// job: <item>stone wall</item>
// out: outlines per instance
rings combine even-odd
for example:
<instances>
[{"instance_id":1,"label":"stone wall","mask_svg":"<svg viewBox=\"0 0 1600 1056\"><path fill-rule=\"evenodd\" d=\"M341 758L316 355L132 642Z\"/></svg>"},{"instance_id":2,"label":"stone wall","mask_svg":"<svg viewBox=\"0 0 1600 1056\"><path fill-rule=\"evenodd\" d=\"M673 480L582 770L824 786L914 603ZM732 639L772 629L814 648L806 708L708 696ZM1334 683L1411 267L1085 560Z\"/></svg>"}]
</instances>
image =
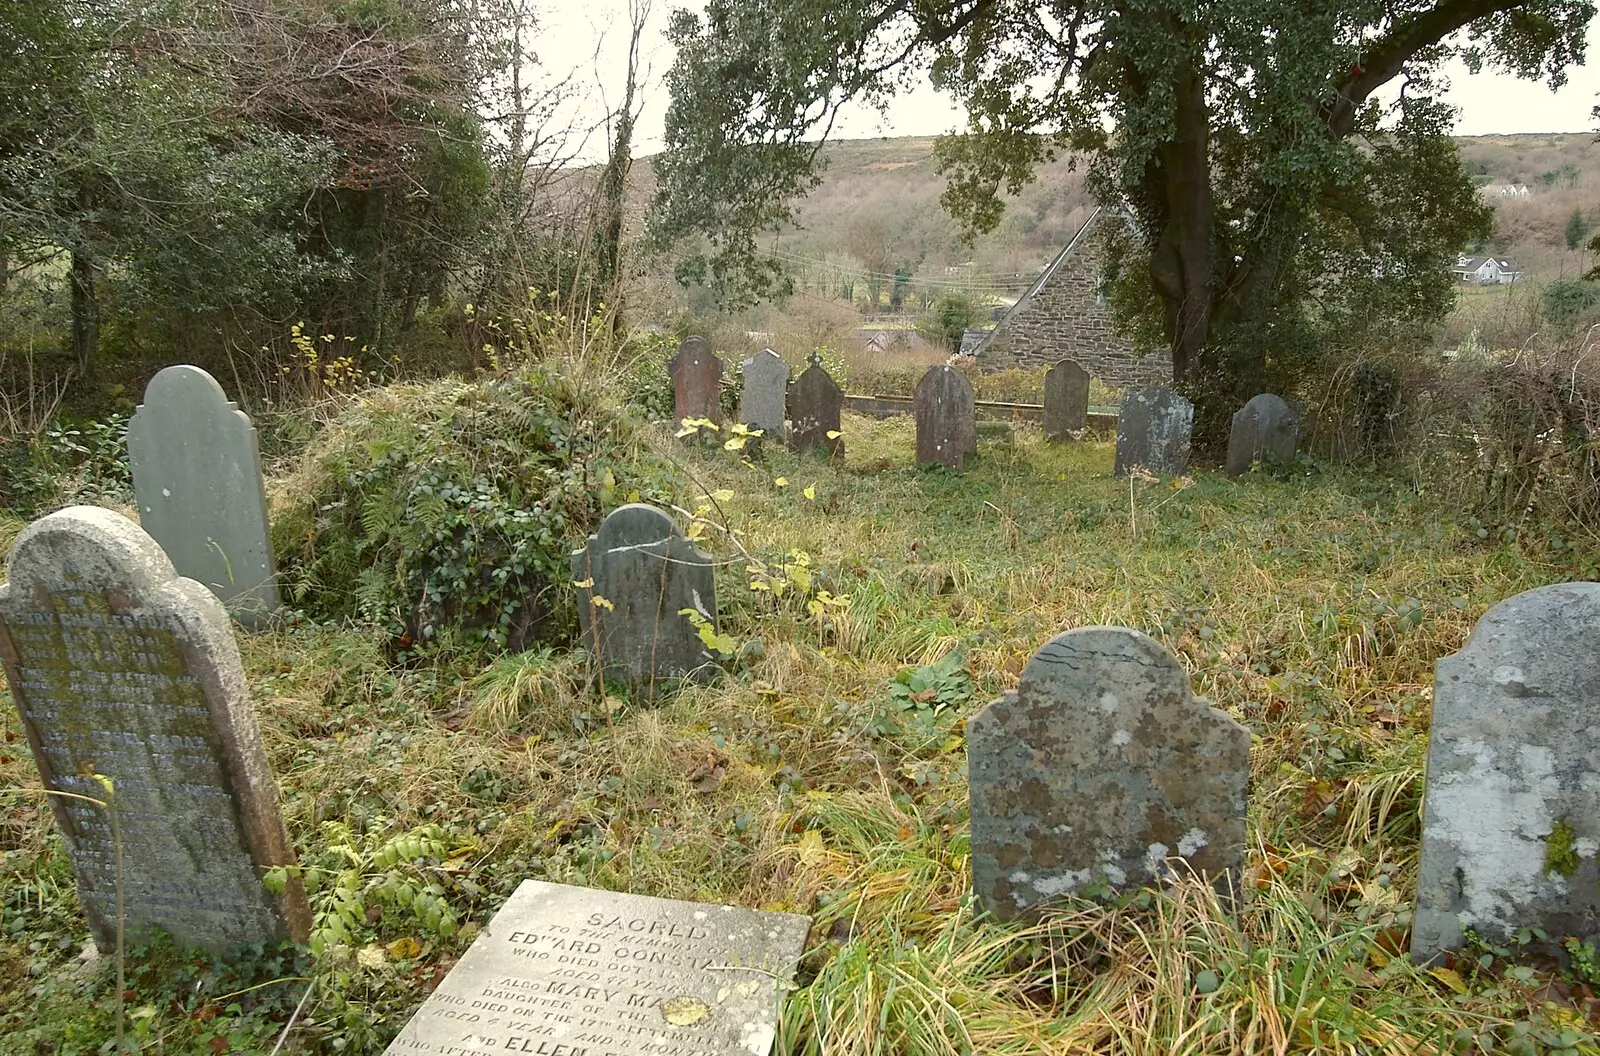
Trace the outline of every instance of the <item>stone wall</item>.
<instances>
[{"instance_id":1,"label":"stone wall","mask_svg":"<svg viewBox=\"0 0 1600 1056\"><path fill-rule=\"evenodd\" d=\"M1066 357L1075 360L1110 388L1125 389L1172 382L1172 368L1169 356L1135 356L1130 342L1116 333L1111 309L1100 296L1105 237L1111 224L1118 222L1116 214L1097 208L1062 253L976 350L977 362L986 372L1015 368L1047 367Z\"/></svg>"}]
</instances>

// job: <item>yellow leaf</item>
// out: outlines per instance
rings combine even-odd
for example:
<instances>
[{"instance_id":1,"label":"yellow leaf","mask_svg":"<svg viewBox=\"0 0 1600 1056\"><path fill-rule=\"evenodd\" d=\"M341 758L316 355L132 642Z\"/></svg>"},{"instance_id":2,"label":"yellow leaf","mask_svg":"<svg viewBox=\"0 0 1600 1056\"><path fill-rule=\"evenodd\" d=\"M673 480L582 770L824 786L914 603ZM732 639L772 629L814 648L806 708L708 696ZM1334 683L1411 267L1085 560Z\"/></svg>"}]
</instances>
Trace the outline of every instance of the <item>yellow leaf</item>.
<instances>
[{"instance_id":1,"label":"yellow leaf","mask_svg":"<svg viewBox=\"0 0 1600 1056\"><path fill-rule=\"evenodd\" d=\"M388 955L396 959L408 959L415 958L421 951L420 943L413 937L403 937L388 944L386 948Z\"/></svg>"},{"instance_id":2,"label":"yellow leaf","mask_svg":"<svg viewBox=\"0 0 1600 1056\"><path fill-rule=\"evenodd\" d=\"M383 947L375 943L358 950L357 959L359 964L362 968L373 970L383 967L386 962L386 957Z\"/></svg>"},{"instance_id":3,"label":"yellow leaf","mask_svg":"<svg viewBox=\"0 0 1600 1056\"><path fill-rule=\"evenodd\" d=\"M706 1003L692 996L685 995L668 999L659 1006L664 1017L670 1025L680 1027L691 1026L701 1023L711 1016L711 1008Z\"/></svg>"},{"instance_id":4,"label":"yellow leaf","mask_svg":"<svg viewBox=\"0 0 1600 1056\"><path fill-rule=\"evenodd\" d=\"M609 611L614 611L614 604L608 599L597 594L591 594L590 599L591 605L603 608Z\"/></svg>"},{"instance_id":5,"label":"yellow leaf","mask_svg":"<svg viewBox=\"0 0 1600 1056\"><path fill-rule=\"evenodd\" d=\"M802 862L806 862L817 859L824 854L825 850L823 840L820 832L816 830L809 830L804 833L799 842L799 857Z\"/></svg>"},{"instance_id":6,"label":"yellow leaf","mask_svg":"<svg viewBox=\"0 0 1600 1056\"><path fill-rule=\"evenodd\" d=\"M729 502L734 496L734 492L730 489L723 488L709 493L709 497L717 502Z\"/></svg>"},{"instance_id":7,"label":"yellow leaf","mask_svg":"<svg viewBox=\"0 0 1600 1056\"><path fill-rule=\"evenodd\" d=\"M778 487L787 487L789 484L788 478L779 476L774 481L774 485Z\"/></svg>"},{"instance_id":8,"label":"yellow leaf","mask_svg":"<svg viewBox=\"0 0 1600 1056\"><path fill-rule=\"evenodd\" d=\"M724 444L725 450L732 451L740 450L744 448L748 438L745 436L736 436L728 439Z\"/></svg>"},{"instance_id":9,"label":"yellow leaf","mask_svg":"<svg viewBox=\"0 0 1600 1056\"><path fill-rule=\"evenodd\" d=\"M835 430L828 430L825 435L829 439L837 439L843 435L841 431Z\"/></svg>"},{"instance_id":10,"label":"yellow leaf","mask_svg":"<svg viewBox=\"0 0 1600 1056\"><path fill-rule=\"evenodd\" d=\"M1468 988L1464 981L1458 973L1452 969L1443 967L1429 968L1429 974L1442 982L1458 994L1468 994Z\"/></svg>"},{"instance_id":11,"label":"yellow leaf","mask_svg":"<svg viewBox=\"0 0 1600 1056\"><path fill-rule=\"evenodd\" d=\"M582 580L574 580L572 583L573 586L580 589L586 589L592 587L594 583L593 577Z\"/></svg>"},{"instance_id":12,"label":"yellow leaf","mask_svg":"<svg viewBox=\"0 0 1600 1056\"><path fill-rule=\"evenodd\" d=\"M805 488L803 492L804 497L808 500L814 500L816 495L815 483L813 483Z\"/></svg>"}]
</instances>

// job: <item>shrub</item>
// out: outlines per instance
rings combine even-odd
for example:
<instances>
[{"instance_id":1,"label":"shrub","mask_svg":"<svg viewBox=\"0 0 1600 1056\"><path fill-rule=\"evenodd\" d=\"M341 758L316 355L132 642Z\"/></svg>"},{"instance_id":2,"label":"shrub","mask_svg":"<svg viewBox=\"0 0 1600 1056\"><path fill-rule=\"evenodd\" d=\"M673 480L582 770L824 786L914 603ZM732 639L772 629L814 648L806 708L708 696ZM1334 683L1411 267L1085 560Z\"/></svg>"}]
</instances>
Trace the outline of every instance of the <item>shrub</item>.
<instances>
[{"instance_id":1,"label":"shrub","mask_svg":"<svg viewBox=\"0 0 1600 1056\"><path fill-rule=\"evenodd\" d=\"M540 366L513 377L467 382L455 380L374 390L351 403L304 455L288 482L287 508L276 511L274 528L284 584L291 600L319 619L357 619L385 627L402 653L458 648L481 650L522 649L534 642L570 642L576 622L567 556L611 506L657 490L634 471L641 464L630 418L552 367Z\"/></svg>"},{"instance_id":2,"label":"shrub","mask_svg":"<svg viewBox=\"0 0 1600 1056\"><path fill-rule=\"evenodd\" d=\"M1552 281L1545 288L1542 302L1544 318L1550 323L1557 326L1566 326L1577 320L1584 312L1600 303L1600 284L1586 279L1565 278Z\"/></svg>"}]
</instances>

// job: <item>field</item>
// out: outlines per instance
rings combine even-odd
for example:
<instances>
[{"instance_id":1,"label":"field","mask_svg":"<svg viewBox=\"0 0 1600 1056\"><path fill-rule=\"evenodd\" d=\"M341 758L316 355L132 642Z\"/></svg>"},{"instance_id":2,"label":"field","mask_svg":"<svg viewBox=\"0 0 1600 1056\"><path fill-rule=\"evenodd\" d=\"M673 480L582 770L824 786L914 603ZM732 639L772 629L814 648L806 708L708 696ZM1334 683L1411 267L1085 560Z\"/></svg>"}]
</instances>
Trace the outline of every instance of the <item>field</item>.
<instances>
[{"instance_id":1,"label":"field","mask_svg":"<svg viewBox=\"0 0 1600 1056\"><path fill-rule=\"evenodd\" d=\"M286 815L326 927L343 890L355 904L316 960L269 950L223 966L160 949L133 951L122 1001L141 1052L266 1052L309 992L285 1052L377 1052L522 877L814 914L811 945L775 1051L817 1054L1371 1052L1594 1053L1600 1003L1574 972L1485 947L1428 970L1405 959L1433 661L1457 648L1487 606L1536 585L1575 577L1530 540L1487 529L1384 476L1314 462L1233 483L1206 469L1175 483L1114 480L1108 442L1048 446L1027 426L1010 446L988 444L966 474L911 469L912 423L847 418L843 467L768 450L749 459L646 436L671 463L675 504L704 514L702 545L716 553L728 672L715 685L687 689L653 707L595 691L566 650L505 656L487 665L398 664L384 639L358 626L301 625L243 639L243 654ZM1125 624L1157 636L1182 659L1199 691L1254 731L1244 905L1235 915L1196 883L1104 903L1071 902L1032 926L1002 926L976 914L968 891L964 718L1009 687L1032 651L1062 628ZM4 707L0 777L0 1054L107 1052L118 1004L110 958L84 958L69 873L11 707ZM912 702L891 694L897 674L953 656L937 700ZM781 598L747 588L752 558L789 586ZM387 896L402 881L435 900L407 905ZM803 601L823 590L848 601L809 612Z\"/></svg>"}]
</instances>

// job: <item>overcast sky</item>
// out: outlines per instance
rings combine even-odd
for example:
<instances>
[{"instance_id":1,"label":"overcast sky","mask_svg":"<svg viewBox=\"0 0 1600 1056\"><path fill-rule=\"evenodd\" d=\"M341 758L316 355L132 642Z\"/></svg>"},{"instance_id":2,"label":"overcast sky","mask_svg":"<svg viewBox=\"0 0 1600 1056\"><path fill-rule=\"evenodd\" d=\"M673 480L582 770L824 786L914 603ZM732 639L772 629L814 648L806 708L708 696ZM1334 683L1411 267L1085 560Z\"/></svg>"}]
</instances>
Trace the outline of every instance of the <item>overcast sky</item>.
<instances>
[{"instance_id":1,"label":"overcast sky","mask_svg":"<svg viewBox=\"0 0 1600 1056\"><path fill-rule=\"evenodd\" d=\"M1451 68L1449 100L1461 109L1458 134L1585 132L1596 128L1591 113L1600 92L1600 22L1589 30L1590 65L1570 70L1569 84L1552 94L1543 82L1530 82L1490 71L1473 77L1460 65ZM577 107L581 113L601 114L620 97L626 60L629 0L547 0L536 47L545 70L561 75L572 70L578 81L591 86L588 99ZM936 135L960 126L962 117L949 99L923 82L915 91L899 98L886 121L870 108L853 107L835 129L836 138ZM702 6L701 0L653 0L644 51L652 69L634 145L637 156L660 150L666 93L662 82L673 52L663 33L672 8ZM597 138L585 152L591 159L604 154L603 141Z\"/></svg>"}]
</instances>

